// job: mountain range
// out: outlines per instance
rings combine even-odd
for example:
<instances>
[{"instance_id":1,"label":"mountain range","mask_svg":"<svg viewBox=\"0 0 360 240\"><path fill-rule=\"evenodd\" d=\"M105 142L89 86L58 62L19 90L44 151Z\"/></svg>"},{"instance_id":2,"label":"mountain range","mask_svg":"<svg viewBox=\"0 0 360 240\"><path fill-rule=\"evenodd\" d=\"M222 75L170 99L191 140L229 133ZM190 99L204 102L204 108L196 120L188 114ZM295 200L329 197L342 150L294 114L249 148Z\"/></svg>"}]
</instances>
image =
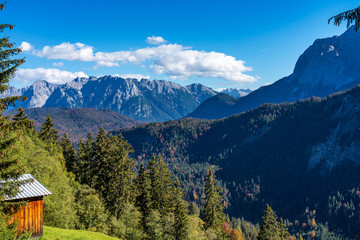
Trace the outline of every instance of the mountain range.
<instances>
[{"instance_id":1,"label":"mountain range","mask_svg":"<svg viewBox=\"0 0 360 240\"><path fill-rule=\"evenodd\" d=\"M218 92L220 93L224 93L233 97L236 98L244 97L245 96L252 92L252 90L248 89L229 88L224 88L226 89L219 89Z\"/></svg>"},{"instance_id":2,"label":"mountain range","mask_svg":"<svg viewBox=\"0 0 360 240\"><path fill-rule=\"evenodd\" d=\"M109 109L117 112L134 119L145 122L158 121L163 121L173 119L177 119L185 116L192 111L202 102L208 98L218 94L214 90L201 84L192 84L184 87L169 81L160 80L134 79L111 76L105 76L101 77L77 78L70 82L61 85L49 83L43 80L37 81L29 87L18 89L12 87L1 95L0 97L19 95L28 96L28 100L19 104L24 108L30 108L39 107L50 108L59 107Z\"/></svg>"},{"instance_id":3,"label":"mountain range","mask_svg":"<svg viewBox=\"0 0 360 240\"><path fill-rule=\"evenodd\" d=\"M239 99L230 101L226 98L215 96L205 101L193 112L188 115L188 117L212 119L216 119L225 117L252 109L264 103L274 103L289 102L314 96L324 97L332 93L348 89L360 83L360 62L357 60L360 53L360 33L354 31L354 27L350 27L347 31L340 36L334 36L329 38L317 39L299 58L292 74L277 81L270 85L264 86Z\"/></svg>"}]
</instances>

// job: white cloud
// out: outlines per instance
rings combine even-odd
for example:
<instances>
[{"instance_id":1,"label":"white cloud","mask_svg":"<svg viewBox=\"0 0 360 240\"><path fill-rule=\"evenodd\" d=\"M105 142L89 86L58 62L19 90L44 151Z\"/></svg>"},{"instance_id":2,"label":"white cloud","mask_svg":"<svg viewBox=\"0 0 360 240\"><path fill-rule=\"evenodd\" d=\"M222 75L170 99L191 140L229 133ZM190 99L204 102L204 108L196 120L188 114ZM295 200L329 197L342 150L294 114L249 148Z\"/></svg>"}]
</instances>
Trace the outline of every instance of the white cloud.
<instances>
[{"instance_id":1,"label":"white cloud","mask_svg":"<svg viewBox=\"0 0 360 240\"><path fill-rule=\"evenodd\" d=\"M217 92L221 92L227 89L228 88L218 88L214 90Z\"/></svg>"},{"instance_id":2,"label":"white cloud","mask_svg":"<svg viewBox=\"0 0 360 240\"><path fill-rule=\"evenodd\" d=\"M159 36L150 36L152 37L147 37L146 42L147 43L153 45L158 45L163 44L167 42L163 37Z\"/></svg>"},{"instance_id":3,"label":"white cloud","mask_svg":"<svg viewBox=\"0 0 360 240\"><path fill-rule=\"evenodd\" d=\"M14 80L23 82L28 83L32 83L33 81L40 80L45 80L51 83L55 83L60 84L71 81L72 80L77 77L89 77L83 72L76 72L74 73L66 71L62 71L58 69L53 68L49 69L41 68L38 68L34 69L18 69L16 72L16 76L12 79Z\"/></svg>"},{"instance_id":4,"label":"white cloud","mask_svg":"<svg viewBox=\"0 0 360 240\"><path fill-rule=\"evenodd\" d=\"M104 52L95 52L93 47L80 43L73 44L65 42L61 44L53 46L46 46L40 50L33 50L32 53L37 56L52 59L58 59L72 61L76 60L90 62L95 62L97 66L104 66L111 67L118 66L129 63L142 65L149 60L150 66L150 70L157 74L166 74L172 79L178 79L185 80L192 76L221 78L238 83L253 82L258 78L245 74L245 72L253 71L251 67L246 67L245 62L223 53L199 51L177 44L165 44L157 46L128 51Z\"/></svg>"},{"instance_id":5,"label":"white cloud","mask_svg":"<svg viewBox=\"0 0 360 240\"><path fill-rule=\"evenodd\" d=\"M56 67L61 67L65 64L62 62L58 62L56 63L56 62L51 64Z\"/></svg>"},{"instance_id":6,"label":"white cloud","mask_svg":"<svg viewBox=\"0 0 360 240\"><path fill-rule=\"evenodd\" d=\"M134 78L139 80L144 79L150 79L150 76L146 76L141 74L126 74L122 75L116 74L112 76L114 76L121 77L127 79L125 78L129 78L133 79Z\"/></svg>"},{"instance_id":7,"label":"white cloud","mask_svg":"<svg viewBox=\"0 0 360 240\"><path fill-rule=\"evenodd\" d=\"M22 42L20 46L20 47L24 53L25 52L30 51L34 49L32 45L30 43L26 42Z\"/></svg>"},{"instance_id":8,"label":"white cloud","mask_svg":"<svg viewBox=\"0 0 360 240\"><path fill-rule=\"evenodd\" d=\"M34 51L33 54L39 57L44 57L50 59L60 59L72 61L74 60L85 61L94 61L94 58L93 47L85 45L86 44L78 43L72 44L68 42L64 42L59 45L51 46L46 46L42 48L44 49Z\"/></svg>"}]
</instances>

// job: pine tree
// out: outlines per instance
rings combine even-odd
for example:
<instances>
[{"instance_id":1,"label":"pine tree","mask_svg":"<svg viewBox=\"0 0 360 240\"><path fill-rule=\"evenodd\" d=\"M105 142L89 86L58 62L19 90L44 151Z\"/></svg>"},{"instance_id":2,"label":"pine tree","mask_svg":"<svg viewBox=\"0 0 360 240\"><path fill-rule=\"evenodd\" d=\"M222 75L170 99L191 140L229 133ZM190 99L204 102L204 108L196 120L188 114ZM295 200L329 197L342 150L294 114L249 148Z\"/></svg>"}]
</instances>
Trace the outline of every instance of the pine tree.
<instances>
[{"instance_id":1,"label":"pine tree","mask_svg":"<svg viewBox=\"0 0 360 240\"><path fill-rule=\"evenodd\" d=\"M16 195L19 188L18 187L23 183L16 181L10 181L17 178L24 173L24 169L19 160L13 157L12 152L12 146L18 141L18 137L14 134L9 133L10 123L1 115L9 106L14 104L16 100L26 100L26 98L18 96L16 97L7 97L0 99L0 179L1 182L0 187L0 231L2 234L4 239L16 238L16 226L10 226L6 224L9 216L11 216L11 211L16 209L17 206L12 203L4 202L3 200L6 195L11 197ZM9 36L3 36L0 40L0 93L4 93L5 90L9 89L9 79L13 77L17 69L24 61L24 59L13 59L11 58L21 52L21 48L14 48L14 44L9 41ZM13 30L14 26L9 24L0 24L0 32L2 33L7 29ZM0 4L0 10L5 9L5 3Z\"/></svg>"},{"instance_id":2,"label":"pine tree","mask_svg":"<svg viewBox=\"0 0 360 240\"><path fill-rule=\"evenodd\" d=\"M174 205L173 198L175 193L174 182L171 176L170 171L167 166L163 160L160 155L157 159L154 155L149 163L150 176L151 186L151 194L152 208L159 211L161 214L168 213L173 211Z\"/></svg>"},{"instance_id":3,"label":"pine tree","mask_svg":"<svg viewBox=\"0 0 360 240\"><path fill-rule=\"evenodd\" d=\"M196 203L195 202L191 202L189 208L189 214L197 216L201 215L200 214L200 210Z\"/></svg>"},{"instance_id":4,"label":"pine tree","mask_svg":"<svg viewBox=\"0 0 360 240\"><path fill-rule=\"evenodd\" d=\"M14 76L17 69L21 64L25 62L24 58L20 59L12 59L12 57L20 53L22 49L18 48L14 48L14 43L11 43L8 36L3 36L0 40L0 93L4 93L9 87L9 80ZM10 105L14 105L15 101L20 100L26 100L26 97L17 96L12 97L7 97L0 99L0 112L4 112ZM14 26L10 24L0 24L0 32L3 33L7 29L13 30ZM0 4L0 10L3 10L5 7L5 3Z\"/></svg>"},{"instance_id":5,"label":"pine tree","mask_svg":"<svg viewBox=\"0 0 360 240\"><path fill-rule=\"evenodd\" d=\"M13 119L12 117L13 122L13 126L14 124L15 128L19 128L19 127L23 126L30 129L33 129L33 123L28 117L25 113L25 112L20 106L18 109L18 113L14 115Z\"/></svg>"},{"instance_id":6,"label":"pine tree","mask_svg":"<svg viewBox=\"0 0 360 240\"><path fill-rule=\"evenodd\" d=\"M92 158L93 157L94 145L94 140L93 136L91 132L89 132L87 138L86 145L85 143L84 162L84 167L82 171L83 171L85 178L84 177L85 181L86 184L90 184L93 179L92 174L92 169L94 162Z\"/></svg>"},{"instance_id":7,"label":"pine tree","mask_svg":"<svg viewBox=\"0 0 360 240\"><path fill-rule=\"evenodd\" d=\"M57 129L54 128L53 120L52 119L50 115L47 115L47 117L44 123L41 127L40 132L40 138L46 142L49 143L55 143L58 139L59 138Z\"/></svg>"},{"instance_id":8,"label":"pine tree","mask_svg":"<svg viewBox=\"0 0 360 240\"><path fill-rule=\"evenodd\" d=\"M205 185L205 196L204 213L205 229L211 228L221 233L223 224L226 220L225 216L223 212L223 206L221 202L221 197L219 193L220 188L218 186L212 171L212 169L209 169Z\"/></svg>"},{"instance_id":9,"label":"pine tree","mask_svg":"<svg viewBox=\"0 0 360 240\"><path fill-rule=\"evenodd\" d=\"M262 222L260 227L260 231L258 236L258 240L278 240L282 239L280 235L281 233L280 229L279 228L279 222L277 221L277 217L275 213L271 208L269 205L267 205L262 218Z\"/></svg>"},{"instance_id":10,"label":"pine tree","mask_svg":"<svg viewBox=\"0 0 360 240\"><path fill-rule=\"evenodd\" d=\"M18 202L7 202L3 201L6 196L10 197L14 197L18 192L20 185L24 183L21 181L13 181L18 178L25 173L24 168L19 160L14 155L13 151L13 147L19 140L19 136L14 132L10 130L11 123L1 117L0 130L0 184L0 239L15 239L16 235L16 224L7 225L8 218L15 212L16 212L19 206Z\"/></svg>"},{"instance_id":11,"label":"pine tree","mask_svg":"<svg viewBox=\"0 0 360 240\"><path fill-rule=\"evenodd\" d=\"M176 240L189 239L189 225L188 212L185 201L183 199L183 192L181 188L180 189L180 184L178 180L177 181L175 185L176 191L175 203L174 216L174 236Z\"/></svg>"},{"instance_id":12,"label":"pine tree","mask_svg":"<svg viewBox=\"0 0 360 240\"><path fill-rule=\"evenodd\" d=\"M82 184L85 184L90 186L91 185L87 183L85 179L86 179L85 175L86 175L85 167L87 158L85 154L86 154L85 144L82 138L80 138L78 145L78 149L77 149L75 157L76 157L77 169L74 173L77 181Z\"/></svg>"},{"instance_id":13,"label":"pine tree","mask_svg":"<svg viewBox=\"0 0 360 240\"><path fill-rule=\"evenodd\" d=\"M135 173L133 169L135 164L134 159L129 158L128 155L133 152L131 145L126 142L122 137L116 137L111 135L106 136L105 130L101 127L94 143L91 159L92 165L92 176L93 180L90 185L98 191L105 202L107 207L114 216L119 217L121 213L122 207L125 203L133 203L135 199L134 185Z\"/></svg>"},{"instance_id":14,"label":"pine tree","mask_svg":"<svg viewBox=\"0 0 360 240\"><path fill-rule=\"evenodd\" d=\"M280 221L278 225L279 226L280 238L280 239L284 240L285 239L289 239L290 237L290 235L286 226L282 218L280 218Z\"/></svg>"},{"instance_id":15,"label":"pine tree","mask_svg":"<svg viewBox=\"0 0 360 240\"><path fill-rule=\"evenodd\" d=\"M92 172L93 163L92 159L93 153L93 149L94 143L92 135L90 131L88 134L86 144L81 138L78 145L78 150L76 156L76 161L78 166L78 171L76 174L77 179L80 183L85 184L91 186L93 181Z\"/></svg>"},{"instance_id":16,"label":"pine tree","mask_svg":"<svg viewBox=\"0 0 360 240\"><path fill-rule=\"evenodd\" d=\"M60 142L60 146L62 147L63 153L65 160L65 165L68 171L71 172L76 173L78 168L77 165L75 155L75 151L71 141L67 132L66 131Z\"/></svg>"},{"instance_id":17,"label":"pine tree","mask_svg":"<svg viewBox=\"0 0 360 240\"><path fill-rule=\"evenodd\" d=\"M355 24L355 31L357 31L360 27L360 6L357 7L357 8L347 11L344 12L332 17L328 20L328 24L329 23L334 20L334 24L338 26L344 21L347 21L347 27L349 27L353 24Z\"/></svg>"},{"instance_id":18,"label":"pine tree","mask_svg":"<svg viewBox=\"0 0 360 240\"><path fill-rule=\"evenodd\" d=\"M142 214L142 226L145 233L148 233L148 228L146 220L148 217L150 213L151 209L151 205L150 188L149 177L142 163L135 183L137 194L135 205L139 210Z\"/></svg>"}]
</instances>

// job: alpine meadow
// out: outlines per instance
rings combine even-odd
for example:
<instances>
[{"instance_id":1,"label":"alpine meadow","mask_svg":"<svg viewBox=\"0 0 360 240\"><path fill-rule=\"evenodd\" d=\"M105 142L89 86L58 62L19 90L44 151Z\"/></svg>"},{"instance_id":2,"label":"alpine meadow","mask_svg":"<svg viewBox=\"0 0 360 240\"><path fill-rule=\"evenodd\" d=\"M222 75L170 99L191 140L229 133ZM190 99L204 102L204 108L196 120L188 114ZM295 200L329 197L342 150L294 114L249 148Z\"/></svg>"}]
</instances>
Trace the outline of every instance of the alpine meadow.
<instances>
[{"instance_id":1,"label":"alpine meadow","mask_svg":"<svg viewBox=\"0 0 360 240\"><path fill-rule=\"evenodd\" d=\"M0 240L32 239L55 240L81 239L166 240L344 240L360 239L360 60L360 6L354 9L354 1L346 0L288 2L283 0L273 2L215 1L113 1L31 1L20 0L0 3L0 110Z\"/></svg>"}]
</instances>

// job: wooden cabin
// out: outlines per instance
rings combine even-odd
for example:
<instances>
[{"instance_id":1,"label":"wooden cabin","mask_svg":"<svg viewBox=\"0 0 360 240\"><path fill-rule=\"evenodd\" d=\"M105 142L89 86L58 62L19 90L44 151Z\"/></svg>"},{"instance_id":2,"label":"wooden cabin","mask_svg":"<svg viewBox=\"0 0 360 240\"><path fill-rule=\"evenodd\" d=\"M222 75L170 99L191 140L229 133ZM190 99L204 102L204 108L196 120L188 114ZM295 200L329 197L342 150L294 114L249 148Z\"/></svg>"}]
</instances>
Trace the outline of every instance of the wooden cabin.
<instances>
[{"instance_id":1,"label":"wooden cabin","mask_svg":"<svg viewBox=\"0 0 360 240\"><path fill-rule=\"evenodd\" d=\"M26 202L25 206L19 209L19 211L11 217L10 224L18 220L18 234L20 235L24 232L32 231L32 239L39 238L43 237L43 197L52 194L47 188L46 188L30 174L25 174L20 176L18 180L21 181L26 181L25 184L21 185L18 194L14 197L10 198L5 196L5 201L20 202Z\"/></svg>"}]
</instances>

